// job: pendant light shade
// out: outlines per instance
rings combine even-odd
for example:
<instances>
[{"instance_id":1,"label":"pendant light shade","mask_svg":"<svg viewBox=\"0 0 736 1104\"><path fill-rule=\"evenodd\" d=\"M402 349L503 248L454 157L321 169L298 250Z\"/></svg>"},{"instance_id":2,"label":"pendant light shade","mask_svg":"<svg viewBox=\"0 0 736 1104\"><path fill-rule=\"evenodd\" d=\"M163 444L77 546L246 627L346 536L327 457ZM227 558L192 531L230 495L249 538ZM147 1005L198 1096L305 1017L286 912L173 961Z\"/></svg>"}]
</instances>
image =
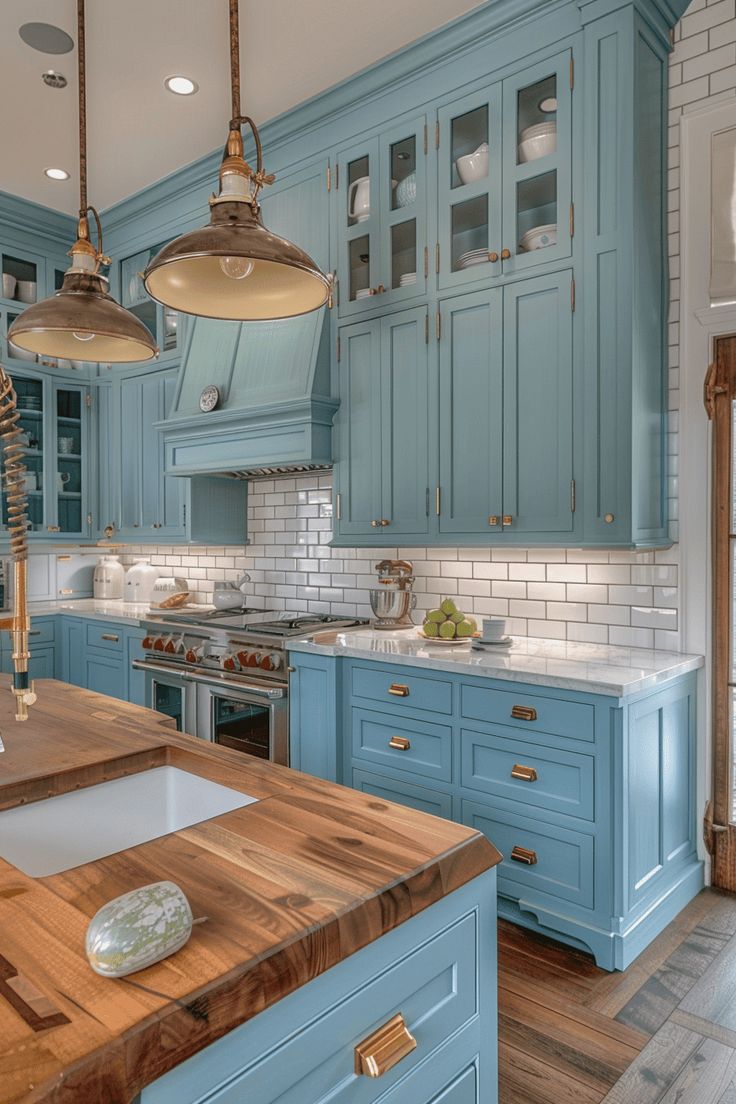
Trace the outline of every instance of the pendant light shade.
<instances>
[{"instance_id":1,"label":"pendant light shade","mask_svg":"<svg viewBox=\"0 0 736 1104\"><path fill-rule=\"evenodd\" d=\"M209 225L176 238L153 258L144 274L144 284L150 296L176 311L214 318L245 321L288 318L316 310L327 302L331 281L305 252L288 240L271 233L263 225L258 195L263 186L273 183L274 176L264 173L260 138L253 120L240 114L238 0L229 0L232 101L232 117L220 172L220 192L210 200L211 214ZM257 155L256 172L244 161L241 128L245 123L252 129Z\"/></svg>"},{"instance_id":2,"label":"pendant light shade","mask_svg":"<svg viewBox=\"0 0 736 1104\"><path fill-rule=\"evenodd\" d=\"M18 347L41 356L107 363L125 363L149 360L158 355L158 349L151 334L139 319L116 302L108 293L108 280L99 271L101 265L110 265L110 259L104 256L100 220L96 210L87 204L86 157L86 109L84 0L77 0L78 33L80 195L80 207L77 239L70 251L71 265L65 274L61 289L23 311L8 330L8 341ZM98 246L91 245L87 213L92 212L96 225Z\"/></svg>"}]
</instances>

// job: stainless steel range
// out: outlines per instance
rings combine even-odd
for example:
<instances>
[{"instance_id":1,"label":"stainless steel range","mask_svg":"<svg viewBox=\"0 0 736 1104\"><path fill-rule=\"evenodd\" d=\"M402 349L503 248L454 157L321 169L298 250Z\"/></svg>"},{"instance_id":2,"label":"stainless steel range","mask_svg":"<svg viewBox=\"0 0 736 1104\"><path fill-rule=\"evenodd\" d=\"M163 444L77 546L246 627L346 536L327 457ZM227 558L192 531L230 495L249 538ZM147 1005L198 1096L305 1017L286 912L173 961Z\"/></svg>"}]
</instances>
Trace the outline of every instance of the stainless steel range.
<instances>
[{"instance_id":1,"label":"stainless steel range","mask_svg":"<svg viewBox=\"0 0 736 1104\"><path fill-rule=\"evenodd\" d=\"M288 765L288 665L285 642L290 638L309 636L327 627L338 629L368 624L366 620L319 614L305 614L248 609L236 610L151 612L144 625L147 634L142 642L146 658L133 661L133 667L146 673L146 705L175 719L178 729L206 740Z\"/></svg>"}]
</instances>

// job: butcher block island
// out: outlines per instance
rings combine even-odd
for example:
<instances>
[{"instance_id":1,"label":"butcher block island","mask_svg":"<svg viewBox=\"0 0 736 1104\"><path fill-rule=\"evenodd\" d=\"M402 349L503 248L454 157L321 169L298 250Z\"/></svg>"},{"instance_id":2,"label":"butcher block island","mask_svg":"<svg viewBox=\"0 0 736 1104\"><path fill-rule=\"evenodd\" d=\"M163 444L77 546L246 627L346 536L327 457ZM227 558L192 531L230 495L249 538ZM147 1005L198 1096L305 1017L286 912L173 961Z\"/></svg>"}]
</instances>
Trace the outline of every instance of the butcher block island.
<instances>
[{"instance_id":1,"label":"butcher block island","mask_svg":"<svg viewBox=\"0 0 736 1104\"><path fill-rule=\"evenodd\" d=\"M55 681L43 679L28 723L14 723L12 696L0 686L0 729L6 749L0 757L0 855L4 850L2 812L159 768L174 768L255 799L244 807L55 874L33 877L0 858L0 1104L184 1104L202 1100L295 1103L491 1104L497 1100L496 1041L495 848L477 831L181 735L160 714ZM174 881L188 897L197 923L186 946L161 962L119 980L93 973L85 956L85 933L91 917L109 900L151 882ZM92 822L84 825L94 847L107 829Z\"/></svg>"}]
</instances>

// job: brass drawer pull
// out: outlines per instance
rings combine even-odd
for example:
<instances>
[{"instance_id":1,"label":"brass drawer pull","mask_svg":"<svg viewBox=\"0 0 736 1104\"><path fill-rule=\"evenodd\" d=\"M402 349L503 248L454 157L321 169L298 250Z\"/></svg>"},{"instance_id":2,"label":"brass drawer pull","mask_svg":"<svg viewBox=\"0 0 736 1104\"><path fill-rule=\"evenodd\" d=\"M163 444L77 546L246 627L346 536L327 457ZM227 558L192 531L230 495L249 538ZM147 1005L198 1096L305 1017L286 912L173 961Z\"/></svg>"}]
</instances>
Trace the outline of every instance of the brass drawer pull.
<instances>
[{"instance_id":1,"label":"brass drawer pull","mask_svg":"<svg viewBox=\"0 0 736 1104\"><path fill-rule=\"evenodd\" d=\"M488 518L488 522L489 526L497 526L499 523L499 515L490 515Z\"/></svg>"},{"instance_id":2,"label":"brass drawer pull","mask_svg":"<svg viewBox=\"0 0 736 1104\"><path fill-rule=\"evenodd\" d=\"M535 708L521 705L513 705L511 712L511 716L514 718L529 721L533 721L537 720L537 712Z\"/></svg>"},{"instance_id":3,"label":"brass drawer pull","mask_svg":"<svg viewBox=\"0 0 736 1104\"><path fill-rule=\"evenodd\" d=\"M536 782L538 779L538 774L535 768L518 764L515 764L511 771L511 777L520 780L528 782Z\"/></svg>"},{"instance_id":4,"label":"brass drawer pull","mask_svg":"<svg viewBox=\"0 0 736 1104\"><path fill-rule=\"evenodd\" d=\"M106 641L117 642L119 641L119 635L106 633L101 635L101 639Z\"/></svg>"},{"instance_id":5,"label":"brass drawer pull","mask_svg":"<svg viewBox=\"0 0 736 1104\"><path fill-rule=\"evenodd\" d=\"M511 853L511 860L527 865L534 865L538 863L537 855L535 851L518 846L514 846Z\"/></svg>"},{"instance_id":6,"label":"brass drawer pull","mask_svg":"<svg viewBox=\"0 0 736 1104\"><path fill-rule=\"evenodd\" d=\"M394 696L401 697L408 697L410 693L409 687L405 685L394 683L393 682L389 688L388 693Z\"/></svg>"},{"instance_id":7,"label":"brass drawer pull","mask_svg":"<svg viewBox=\"0 0 736 1104\"><path fill-rule=\"evenodd\" d=\"M512 525L513 519L511 515L502 515L502 525L505 527L509 527Z\"/></svg>"},{"instance_id":8,"label":"brass drawer pull","mask_svg":"<svg viewBox=\"0 0 736 1104\"><path fill-rule=\"evenodd\" d=\"M399 1013L355 1047L355 1073L377 1078L389 1071L416 1048L417 1042L406 1026L403 1016Z\"/></svg>"},{"instance_id":9,"label":"brass drawer pull","mask_svg":"<svg viewBox=\"0 0 736 1104\"><path fill-rule=\"evenodd\" d=\"M399 736L393 736L389 741L389 746L395 750L404 751L408 751L411 746L411 742L408 738Z\"/></svg>"}]
</instances>

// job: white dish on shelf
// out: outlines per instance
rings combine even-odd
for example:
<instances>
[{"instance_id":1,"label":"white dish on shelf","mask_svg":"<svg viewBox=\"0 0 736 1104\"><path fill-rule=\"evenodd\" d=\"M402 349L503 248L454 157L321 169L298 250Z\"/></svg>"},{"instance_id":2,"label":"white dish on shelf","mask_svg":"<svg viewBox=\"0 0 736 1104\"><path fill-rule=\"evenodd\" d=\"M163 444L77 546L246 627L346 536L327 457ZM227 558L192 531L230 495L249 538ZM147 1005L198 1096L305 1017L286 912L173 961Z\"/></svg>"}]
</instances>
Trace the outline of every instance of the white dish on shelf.
<instances>
[{"instance_id":1,"label":"white dish on shelf","mask_svg":"<svg viewBox=\"0 0 736 1104\"><path fill-rule=\"evenodd\" d=\"M355 297L356 300L362 299L371 296L371 290L372 289L368 288L356 290Z\"/></svg>"},{"instance_id":2,"label":"white dish on shelf","mask_svg":"<svg viewBox=\"0 0 736 1104\"><path fill-rule=\"evenodd\" d=\"M520 242L521 249L526 252L530 252L535 250L549 247L557 244L557 224L546 224L532 228L523 235Z\"/></svg>"},{"instance_id":3,"label":"white dish on shelf","mask_svg":"<svg viewBox=\"0 0 736 1104\"><path fill-rule=\"evenodd\" d=\"M557 128L555 121L550 121L526 128L521 134L518 149L518 155L519 163L526 163L551 154L556 151Z\"/></svg>"},{"instance_id":4,"label":"white dish on shelf","mask_svg":"<svg viewBox=\"0 0 736 1104\"><path fill-rule=\"evenodd\" d=\"M34 281L17 280L17 299L22 303L31 304L36 302L37 294L37 283Z\"/></svg>"},{"instance_id":5,"label":"white dish on shelf","mask_svg":"<svg viewBox=\"0 0 736 1104\"><path fill-rule=\"evenodd\" d=\"M468 184L487 177L489 169L489 145L484 142L472 153L458 158L455 162L458 174L463 184Z\"/></svg>"},{"instance_id":6,"label":"white dish on shelf","mask_svg":"<svg viewBox=\"0 0 736 1104\"><path fill-rule=\"evenodd\" d=\"M15 297L17 281L15 277L7 273L2 273L2 294L4 299L12 299Z\"/></svg>"}]
</instances>

